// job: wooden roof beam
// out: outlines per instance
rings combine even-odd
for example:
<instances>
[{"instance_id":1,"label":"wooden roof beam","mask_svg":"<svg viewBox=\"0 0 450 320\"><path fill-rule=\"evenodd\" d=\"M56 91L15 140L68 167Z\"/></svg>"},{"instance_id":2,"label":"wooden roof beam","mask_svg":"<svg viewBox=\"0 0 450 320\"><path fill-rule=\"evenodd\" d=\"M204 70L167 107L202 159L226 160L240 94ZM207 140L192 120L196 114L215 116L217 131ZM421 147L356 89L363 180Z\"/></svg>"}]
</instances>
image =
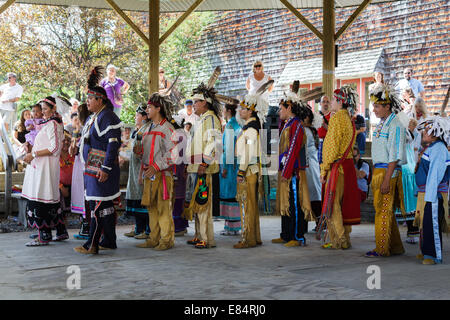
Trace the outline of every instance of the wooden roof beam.
<instances>
[{"instance_id":1,"label":"wooden roof beam","mask_svg":"<svg viewBox=\"0 0 450 320\"><path fill-rule=\"evenodd\" d=\"M0 14L2 13L13 4L16 0L9 0L5 2L0 8Z\"/></svg>"},{"instance_id":2,"label":"wooden roof beam","mask_svg":"<svg viewBox=\"0 0 450 320\"><path fill-rule=\"evenodd\" d=\"M319 39L323 41L324 39L323 35L319 30L314 27L314 25L309 22L293 5L287 1L289 0L280 0L290 11L310 29Z\"/></svg>"},{"instance_id":3,"label":"wooden roof beam","mask_svg":"<svg viewBox=\"0 0 450 320\"><path fill-rule=\"evenodd\" d=\"M149 39L140 29L124 12L113 0L105 0L113 9L115 11L119 14L122 18L147 44L148 45L150 45L150 41Z\"/></svg>"},{"instance_id":4,"label":"wooden roof beam","mask_svg":"<svg viewBox=\"0 0 450 320\"><path fill-rule=\"evenodd\" d=\"M173 31L175 31L178 26L188 17L189 17L192 12L205 0L196 0L186 12L181 16L178 19L164 34L159 40L159 44L160 44L166 40L170 35Z\"/></svg>"},{"instance_id":5,"label":"wooden roof beam","mask_svg":"<svg viewBox=\"0 0 450 320\"><path fill-rule=\"evenodd\" d=\"M335 41L339 39L339 38L353 23L367 7L371 2L373 0L364 0L361 4L338 31L335 36Z\"/></svg>"}]
</instances>

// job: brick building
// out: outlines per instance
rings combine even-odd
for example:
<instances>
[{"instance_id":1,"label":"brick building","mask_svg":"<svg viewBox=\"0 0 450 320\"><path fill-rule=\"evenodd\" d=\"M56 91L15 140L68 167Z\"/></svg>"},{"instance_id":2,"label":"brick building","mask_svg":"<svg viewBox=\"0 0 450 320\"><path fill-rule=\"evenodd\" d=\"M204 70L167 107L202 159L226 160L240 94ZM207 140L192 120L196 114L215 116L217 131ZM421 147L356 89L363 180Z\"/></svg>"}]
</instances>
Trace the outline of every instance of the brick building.
<instances>
[{"instance_id":1,"label":"brick building","mask_svg":"<svg viewBox=\"0 0 450 320\"><path fill-rule=\"evenodd\" d=\"M375 68L381 69L388 80L394 83L403 77L403 70L407 65L414 69L413 77L423 82L426 91L425 100L430 108L437 109L442 105L447 88L450 84L450 44L448 40L448 31L450 27L450 3L445 0L409 0L370 5L336 43L338 47L338 65L336 69L336 86L346 83L353 83L360 93L361 113L368 104L367 97L367 86L372 80L371 75ZM204 79L209 75L214 66L221 65L222 71L217 88L219 92L229 95L241 95L246 93L245 82L254 61L258 59L264 61L264 70L277 82L270 99L272 105L276 105L286 87L286 80L299 79L303 88L311 88L321 85L322 42L290 12L286 10L265 10L263 11L241 11L220 13L215 23L208 27L201 41L193 48L192 57L206 57L211 64L204 74L196 75L197 78ZM322 9L303 9L299 11L321 31ZM356 8L340 8L336 1L336 29L340 27Z\"/></svg>"}]
</instances>

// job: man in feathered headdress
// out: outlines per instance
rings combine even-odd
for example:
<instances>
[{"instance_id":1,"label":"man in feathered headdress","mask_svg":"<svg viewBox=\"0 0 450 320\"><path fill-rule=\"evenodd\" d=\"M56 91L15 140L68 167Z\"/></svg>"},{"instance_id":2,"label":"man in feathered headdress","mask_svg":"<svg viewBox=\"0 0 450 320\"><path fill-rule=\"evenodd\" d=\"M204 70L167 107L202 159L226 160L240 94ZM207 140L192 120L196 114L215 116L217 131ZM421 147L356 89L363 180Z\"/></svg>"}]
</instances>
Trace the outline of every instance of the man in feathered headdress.
<instances>
[{"instance_id":1,"label":"man in feathered headdress","mask_svg":"<svg viewBox=\"0 0 450 320\"><path fill-rule=\"evenodd\" d=\"M351 226L360 223L360 202L354 200L354 195L359 193L357 185L356 172L353 161L353 155L352 151L356 138L356 128L351 115L357 107L357 94L350 86L345 86L334 90L331 107L331 111L335 113L330 119L327 134L324 141L323 148L323 161L320 166L321 172L321 180L325 185L325 191L323 202L322 213L317 232L319 238L325 222L330 241L321 246L326 249L347 249L351 247L350 236L352 228ZM326 242L327 235L323 238Z\"/></svg>"},{"instance_id":2,"label":"man in feathered headdress","mask_svg":"<svg viewBox=\"0 0 450 320\"><path fill-rule=\"evenodd\" d=\"M438 116L424 119L419 123L418 130L422 132L422 141L427 147L422 153L415 175L416 181L418 187L417 216L417 223L421 230L421 237L420 248L422 253L416 257L423 260L422 263L428 265L442 262L442 232L449 232L450 220L448 208L448 192L450 176L450 156L448 150L448 146L450 142L450 119Z\"/></svg>"},{"instance_id":3,"label":"man in feathered headdress","mask_svg":"<svg viewBox=\"0 0 450 320\"><path fill-rule=\"evenodd\" d=\"M150 225L150 235L146 242L137 246L143 248L155 248L155 250L166 250L174 247L174 224L172 214L173 186L173 159L172 154L177 142L175 139L175 129L171 123L173 108L172 104L168 98L158 93L153 93L149 100L147 107L147 113L149 118L152 122L148 131L144 134L142 142L143 151L142 164L139 176L142 184L142 174L144 177L144 185L142 199L142 205L146 206L150 215L149 219Z\"/></svg>"},{"instance_id":4,"label":"man in feathered headdress","mask_svg":"<svg viewBox=\"0 0 450 320\"><path fill-rule=\"evenodd\" d=\"M278 183L276 203L277 211L281 216L281 229L280 238L271 240L274 243L283 243L287 247L304 246L306 243L305 234L308 228L308 220L313 221L312 213L306 174L305 170L307 166L306 159L306 139L305 130L301 122L306 111L307 105L300 100L296 92L297 86L291 92L287 93L285 99L280 100L279 114L281 122L280 129Z\"/></svg>"},{"instance_id":5,"label":"man in feathered headdress","mask_svg":"<svg viewBox=\"0 0 450 320\"><path fill-rule=\"evenodd\" d=\"M395 213L396 209L404 209L401 165L406 163L405 145L406 141L406 130L399 115L401 111L401 103L396 95L394 90L388 85L384 84L380 84L371 89L370 96L370 100L373 105L373 110L377 118L380 118L380 122L375 129L373 133L372 148L372 157L374 168L372 182L372 190L374 195L375 219L375 234L376 248L365 255L369 257L388 256L392 255L403 254L404 250L395 217Z\"/></svg>"},{"instance_id":6,"label":"man in feathered headdress","mask_svg":"<svg viewBox=\"0 0 450 320\"><path fill-rule=\"evenodd\" d=\"M258 199L259 187L261 184L262 180L260 131L268 110L268 102L264 99L263 94L269 87L272 82L264 84L254 95L246 95L242 102L240 102L239 114L241 119L244 123L242 130L236 141L236 155L239 167L237 177L237 192L236 197L239 203L241 218L241 240L233 247L237 249L255 247L262 244L260 233L260 229Z\"/></svg>"},{"instance_id":7,"label":"man in feathered headdress","mask_svg":"<svg viewBox=\"0 0 450 320\"><path fill-rule=\"evenodd\" d=\"M97 254L99 249L116 249L116 244L114 199L120 197L120 189L119 185L120 175L118 160L118 153L121 143L121 128L123 124L114 112L112 102L108 99L105 89L98 85L103 73L103 67L96 66L92 71L88 80L87 104L88 108L93 114L89 116L83 129L79 152L83 155L82 160L85 164L85 195L90 207L92 216L90 232L88 241L82 246L73 249L78 252L85 254ZM99 240L103 232L103 239Z\"/></svg>"},{"instance_id":8,"label":"man in feathered headdress","mask_svg":"<svg viewBox=\"0 0 450 320\"><path fill-rule=\"evenodd\" d=\"M186 200L187 201L184 216L190 221L193 215L195 219L195 234L194 238L186 242L200 249L215 247L215 245L212 213L214 200L213 195L218 193L213 182L213 175L218 178L219 166L217 146L221 141L221 124L218 118L221 112L220 103L216 96L216 91L213 86L216 79L215 77L206 85L202 82L198 87L194 89L192 99L194 103L194 111L200 118L197 123L191 143L191 146L187 153L190 163L187 168L188 176Z\"/></svg>"}]
</instances>

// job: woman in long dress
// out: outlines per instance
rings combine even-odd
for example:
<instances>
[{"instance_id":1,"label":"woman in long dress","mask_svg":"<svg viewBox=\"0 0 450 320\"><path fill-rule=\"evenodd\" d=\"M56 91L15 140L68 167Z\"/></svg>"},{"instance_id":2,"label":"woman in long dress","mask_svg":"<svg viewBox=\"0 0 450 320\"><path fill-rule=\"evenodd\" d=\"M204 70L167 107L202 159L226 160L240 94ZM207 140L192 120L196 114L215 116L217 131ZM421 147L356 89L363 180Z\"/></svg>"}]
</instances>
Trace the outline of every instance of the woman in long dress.
<instances>
[{"instance_id":1,"label":"woman in long dress","mask_svg":"<svg viewBox=\"0 0 450 320\"><path fill-rule=\"evenodd\" d=\"M239 205L236 199L237 184L236 180L238 172L237 160L235 156L235 151L236 141L241 131L241 127L236 119L236 113L237 105L231 105L227 104L224 109L224 117L227 121L223 135L223 152L222 163L220 166L220 204L221 218L225 219L224 230L221 234L224 235L237 235L241 228L241 219Z\"/></svg>"},{"instance_id":2,"label":"woman in long dress","mask_svg":"<svg viewBox=\"0 0 450 320\"><path fill-rule=\"evenodd\" d=\"M71 212L80 215L80 228L79 233L74 235L74 238L80 240L87 240L89 236L90 222L90 213L89 209L86 205L84 194L84 176L83 172L85 167L81 159L82 154L78 153L75 158L72 175L71 200ZM80 127L75 129L72 136L72 145L69 152L74 153L74 146L79 146L80 142L82 129L86 120L90 113L87 108L87 104L83 103L77 108L80 122Z\"/></svg>"},{"instance_id":3,"label":"woman in long dress","mask_svg":"<svg viewBox=\"0 0 450 320\"><path fill-rule=\"evenodd\" d=\"M45 121L44 122L41 129L37 135L31 152L26 154L24 160L27 164L23 185L22 196L28 200L26 209L30 227L37 227L39 231L37 238L26 244L28 246L38 246L47 245L52 239L52 228L56 227L56 240L60 240L67 239L68 236L61 210L60 203L60 192L59 188L60 172L59 162L63 139L63 127L61 118L56 114L56 100L52 97L47 97L41 102Z\"/></svg>"}]
</instances>

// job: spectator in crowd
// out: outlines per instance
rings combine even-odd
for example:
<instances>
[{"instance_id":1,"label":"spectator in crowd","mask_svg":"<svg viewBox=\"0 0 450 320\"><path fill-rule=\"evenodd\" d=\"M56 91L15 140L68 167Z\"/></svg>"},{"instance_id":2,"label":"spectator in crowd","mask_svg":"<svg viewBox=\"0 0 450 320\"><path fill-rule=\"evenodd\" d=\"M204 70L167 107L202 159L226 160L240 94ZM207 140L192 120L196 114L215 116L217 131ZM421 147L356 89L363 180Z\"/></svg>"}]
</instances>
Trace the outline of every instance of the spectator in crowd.
<instances>
[{"instance_id":1,"label":"spectator in crowd","mask_svg":"<svg viewBox=\"0 0 450 320\"><path fill-rule=\"evenodd\" d=\"M24 109L21 113L19 120L16 123L14 127L13 142L13 146L15 150L16 154L23 154L27 153L28 148L26 144L26 140L25 135L29 133L30 132L26 130L25 123L27 120L31 119L31 113L30 109Z\"/></svg>"},{"instance_id":2,"label":"spectator in crowd","mask_svg":"<svg viewBox=\"0 0 450 320\"><path fill-rule=\"evenodd\" d=\"M358 188L361 194L361 202L363 202L367 199L368 191L368 185L369 181L368 181L370 173L370 167L368 163L361 159L361 154L359 149L356 145L353 148L353 158L355 166L356 172L357 182Z\"/></svg>"},{"instance_id":3,"label":"spectator in crowd","mask_svg":"<svg viewBox=\"0 0 450 320\"><path fill-rule=\"evenodd\" d=\"M79 121L78 114L79 113L75 112L71 114L70 118L71 122L66 127L65 125L65 130L67 130L68 131L70 136L72 136L75 129L79 127Z\"/></svg>"},{"instance_id":4,"label":"spectator in crowd","mask_svg":"<svg viewBox=\"0 0 450 320\"><path fill-rule=\"evenodd\" d=\"M119 118L120 116L121 110L123 103L123 97L128 91L130 87L127 82L120 78L116 77L116 75L118 68L113 65L108 65L107 70L106 68L107 73L107 77L103 79L100 83L101 87L103 87L107 93L107 97L112 103L114 107L114 111Z\"/></svg>"},{"instance_id":5,"label":"spectator in crowd","mask_svg":"<svg viewBox=\"0 0 450 320\"><path fill-rule=\"evenodd\" d=\"M60 183L59 185L61 197L61 208L63 213L70 212L71 206L71 194L72 176L75 157L69 153L69 149L71 144L71 134L65 130L64 135L63 143L60 156Z\"/></svg>"},{"instance_id":6,"label":"spectator in crowd","mask_svg":"<svg viewBox=\"0 0 450 320\"><path fill-rule=\"evenodd\" d=\"M403 76L404 74L404 79L399 80L396 86L396 90L400 91L400 92L406 88L411 88L413 92L415 97L420 97L424 98L425 91L424 88L423 84L418 80L412 77L413 73L413 72L412 68L407 67L409 68L404 69Z\"/></svg>"},{"instance_id":7,"label":"spectator in crowd","mask_svg":"<svg viewBox=\"0 0 450 320\"><path fill-rule=\"evenodd\" d=\"M365 119L362 115L358 114L356 114L354 118L355 122L356 132L356 143L359 149L361 155L365 155L366 135L366 126Z\"/></svg>"},{"instance_id":8,"label":"spectator in crowd","mask_svg":"<svg viewBox=\"0 0 450 320\"><path fill-rule=\"evenodd\" d=\"M41 104L37 103L32 107L31 114L31 119L26 120L25 123L26 130L30 132L29 133L25 135L26 141L27 142L28 142L31 147L34 145L34 141L41 127L41 122L42 124L44 120L43 115L42 108Z\"/></svg>"},{"instance_id":9,"label":"spectator in crowd","mask_svg":"<svg viewBox=\"0 0 450 320\"><path fill-rule=\"evenodd\" d=\"M78 112L78 108L80 104L80 103L77 99L73 98L69 100L71 101L70 102L72 106L71 111L70 109L71 114L76 113Z\"/></svg>"},{"instance_id":10,"label":"spectator in crowd","mask_svg":"<svg viewBox=\"0 0 450 320\"><path fill-rule=\"evenodd\" d=\"M376 116L373 110L373 106L372 102L370 102L369 107L370 130L369 137L370 142L372 139L372 135L377 125L380 121L380 119L376 117ZM369 92L373 91L374 88L379 85L383 85L385 83L384 79L384 75L381 71L376 71L375 70L374 75L375 82L369 85Z\"/></svg>"},{"instance_id":11,"label":"spectator in crowd","mask_svg":"<svg viewBox=\"0 0 450 320\"><path fill-rule=\"evenodd\" d=\"M269 75L264 72L264 67L262 61L256 61L253 65L252 73L248 77L246 82L246 86L249 95L254 95L259 88L268 81L273 79ZM263 99L267 100L270 93L273 89L273 83L266 92L262 96Z\"/></svg>"},{"instance_id":12,"label":"spectator in crowd","mask_svg":"<svg viewBox=\"0 0 450 320\"><path fill-rule=\"evenodd\" d=\"M171 87L172 83L164 77L165 73L165 72L163 68L160 68L159 71L159 93L161 94L165 94L167 89Z\"/></svg>"},{"instance_id":13,"label":"spectator in crowd","mask_svg":"<svg viewBox=\"0 0 450 320\"><path fill-rule=\"evenodd\" d=\"M319 139L318 156L318 160L320 165L322 162L322 154L323 142L327 133L328 127L329 122L332 114L330 106L331 106L330 100L328 96L325 95L321 97L320 102L320 108L321 106L320 114L322 115L323 119L322 125L317 131Z\"/></svg>"},{"instance_id":14,"label":"spectator in crowd","mask_svg":"<svg viewBox=\"0 0 450 320\"><path fill-rule=\"evenodd\" d=\"M413 91L412 88L408 87L406 87L401 90L401 99L403 111L404 111L407 113L412 112L414 103L416 96L415 96Z\"/></svg>"},{"instance_id":15,"label":"spectator in crowd","mask_svg":"<svg viewBox=\"0 0 450 320\"><path fill-rule=\"evenodd\" d=\"M23 184L22 197L28 199L27 208L27 214L30 226L38 228L39 231L37 239L27 243L26 246L38 246L47 245L52 239L52 234L51 227L55 226L57 231L56 236L56 240L63 240L68 238L68 234L61 215L59 183L60 179L60 173L59 158L61 151L64 132L63 131L62 120L56 114L56 99L50 96L43 100L42 105L42 110L45 121L42 125L42 128L37 135L31 152L26 154L24 161L29 164L26 168L24 180Z\"/></svg>"},{"instance_id":16,"label":"spectator in crowd","mask_svg":"<svg viewBox=\"0 0 450 320\"><path fill-rule=\"evenodd\" d=\"M197 123L200 118L199 116L194 113L193 106L193 102L190 98L185 101L185 108L180 110L177 114L184 120L184 124L185 123L189 122L195 129L195 124Z\"/></svg>"},{"instance_id":17,"label":"spectator in crowd","mask_svg":"<svg viewBox=\"0 0 450 320\"><path fill-rule=\"evenodd\" d=\"M132 151L132 139L130 139L131 135L131 127L129 126L125 126L122 130L121 138L122 142L121 146L119 150L119 166L122 167L128 162L130 161L130 159Z\"/></svg>"},{"instance_id":18,"label":"spectator in crowd","mask_svg":"<svg viewBox=\"0 0 450 320\"><path fill-rule=\"evenodd\" d=\"M16 120L16 104L20 99L23 93L23 87L17 83L17 77L15 73L11 72L7 74L8 83L4 84L0 87L0 114L3 118L7 132L8 131L13 128L13 125Z\"/></svg>"}]
</instances>

